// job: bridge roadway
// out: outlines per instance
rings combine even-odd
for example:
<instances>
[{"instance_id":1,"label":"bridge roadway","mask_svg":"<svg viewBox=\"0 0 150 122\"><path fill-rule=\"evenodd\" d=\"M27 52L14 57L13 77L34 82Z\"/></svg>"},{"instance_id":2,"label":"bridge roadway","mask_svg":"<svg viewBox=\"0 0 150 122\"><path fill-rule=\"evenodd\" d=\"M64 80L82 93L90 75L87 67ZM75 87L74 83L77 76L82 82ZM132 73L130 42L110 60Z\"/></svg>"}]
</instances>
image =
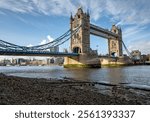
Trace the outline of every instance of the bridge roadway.
<instances>
[{"instance_id":1,"label":"bridge roadway","mask_svg":"<svg viewBox=\"0 0 150 122\"><path fill-rule=\"evenodd\" d=\"M50 56L61 57L76 56L80 55L77 53L70 53L60 52L56 52L42 51L30 51L16 50L18 51L14 50L16 51L12 50L4 50L0 49L0 55L7 55L11 56L9 55L18 56L45 56L46 57Z\"/></svg>"}]
</instances>

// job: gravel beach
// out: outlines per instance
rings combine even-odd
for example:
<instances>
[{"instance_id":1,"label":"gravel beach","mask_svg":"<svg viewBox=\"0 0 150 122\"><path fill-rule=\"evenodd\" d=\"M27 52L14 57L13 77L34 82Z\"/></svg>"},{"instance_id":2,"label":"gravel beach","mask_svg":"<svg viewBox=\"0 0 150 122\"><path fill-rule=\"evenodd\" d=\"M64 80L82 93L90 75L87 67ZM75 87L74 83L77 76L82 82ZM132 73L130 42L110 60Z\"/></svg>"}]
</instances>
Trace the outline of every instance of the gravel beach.
<instances>
[{"instance_id":1,"label":"gravel beach","mask_svg":"<svg viewBox=\"0 0 150 122\"><path fill-rule=\"evenodd\" d=\"M11 76L7 76L3 74L0 74L0 104L3 105L142 105L150 105L150 91L140 90L139 89L127 88L120 86L109 84L98 84L93 82L87 81L78 81L70 78L58 79L42 79L30 78L26 78ZM96 86L106 86L109 88L109 92L104 94L100 91L102 90L96 90Z\"/></svg>"}]
</instances>

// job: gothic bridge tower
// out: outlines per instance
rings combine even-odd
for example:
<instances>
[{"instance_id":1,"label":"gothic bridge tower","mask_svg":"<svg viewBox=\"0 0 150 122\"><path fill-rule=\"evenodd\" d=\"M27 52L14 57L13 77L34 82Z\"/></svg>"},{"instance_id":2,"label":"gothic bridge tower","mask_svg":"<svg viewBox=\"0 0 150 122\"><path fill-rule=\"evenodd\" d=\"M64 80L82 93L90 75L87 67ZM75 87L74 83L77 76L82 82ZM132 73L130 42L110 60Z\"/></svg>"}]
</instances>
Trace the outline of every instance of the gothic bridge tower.
<instances>
[{"instance_id":1,"label":"gothic bridge tower","mask_svg":"<svg viewBox=\"0 0 150 122\"><path fill-rule=\"evenodd\" d=\"M88 13L84 13L82 9L83 8L79 8L75 16L74 15L74 19L71 14L70 23L71 31L75 30L75 29L81 25L81 26L79 30L76 34L72 36L71 41L71 45L70 43L71 48L71 52L78 53L89 53L90 49L90 17Z\"/></svg>"},{"instance_id":2,"label":"gothic bridge tower","mask_svg":"<svg viewBox=\"0 0 150 122\"><path fill-rule=\"evenodd\" d=\"M100 67L100 62L98 58L97 52L92 50L90 47L90 17L88 12L86 13L83 12L82 8L78 8L77 13L76 13L73 18L71 14L70 20L70 24L71 32L72 32L78 27L81 25L81 26L77 32L78 33L74 34L71 38L70 47L71 52L77 53L80 55L76 57L65 57L64 66L65 67Z\"/></svg>"},{"instance_id":3,"label":"gothic bridge tower","mask_svg":"<svg viewBox=\"0 0 150 122\"><path fill-rule=\"evenodd\" d=\"M108 43L109 55L112 56L117 56L118 57L123 55L122 46L122 33L121 28L118 27L114 25L112 25L112 27L111 32L112 32L119 35L116 39L110 38L112 39L108 39Z\"/></svg>"}]
</instances>

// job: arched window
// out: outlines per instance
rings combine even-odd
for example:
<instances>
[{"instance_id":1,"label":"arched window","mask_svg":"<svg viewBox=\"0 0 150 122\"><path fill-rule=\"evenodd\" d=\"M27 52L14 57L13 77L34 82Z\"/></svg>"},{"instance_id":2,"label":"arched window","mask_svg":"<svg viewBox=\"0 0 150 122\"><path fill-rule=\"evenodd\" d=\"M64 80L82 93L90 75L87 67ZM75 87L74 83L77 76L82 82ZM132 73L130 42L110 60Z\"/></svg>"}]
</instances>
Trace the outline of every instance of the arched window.
<instances>
[{"instance_id":1,"label":"arched window","mask_svg":"<svg viewBox=\"0 0 150 122\"><path fill-rule=\"evenodd\" d=\"M80 17L80 15L78 15L78 20Z\"/></svg>"},{"instance_id":2,"label":"arched window","mask_svg":"<svg viewBox=\"0 0 150 122\"><path fill-rule=\"evenodd\" d=\"M73 48L73 53L81 53L81 48L77 47Z\"/></svg>"}]
</instances>

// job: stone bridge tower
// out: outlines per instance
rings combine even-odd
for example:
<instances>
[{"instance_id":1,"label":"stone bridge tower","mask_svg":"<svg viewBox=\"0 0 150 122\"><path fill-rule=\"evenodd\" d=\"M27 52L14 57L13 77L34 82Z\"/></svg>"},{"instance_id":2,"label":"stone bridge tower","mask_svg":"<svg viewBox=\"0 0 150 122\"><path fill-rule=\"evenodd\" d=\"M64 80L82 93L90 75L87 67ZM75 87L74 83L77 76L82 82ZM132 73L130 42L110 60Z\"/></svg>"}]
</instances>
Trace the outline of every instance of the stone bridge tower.
<instances>
[{"instance_id":1,"label":"stone bridge tower","mask_svg":"<svg viewBox=\"0 0 150 122\"><path fill-rule=\"evenodd\" d=\"M91 51L90 44L90 18L89 13L84 13L82 9L83 8L79 8L77 12L73 18L71 14L70 23L71 32L72 32L78 27L81 25L81 26L76 34L75 34L71 37L70 48L71 52L78 53L79 55L80 56L74 57L65 57L64 63L64 67L100 67L100 62L98 58L97 52L92 50Z\"/></svg>"},{"instance_id":2,"label":"stone bridge tower","mask_svg":"<svg viewBox=\"0 0 150 122\"><path fill-rule=\"evenodd\" d=\"M118 37L114 39L112 38L113 39L108 39L108 43L109 55L112 56L117 56L118 57L123 55L122 48L122 33L121 28L119 28L114 25L112 25L112 29L111 30L112 32L117 34L118 36Z\"/></svg>"},{"instance_id":3,"label":"stone bridge tower","mask_svg":"<svg viewBox=\"0 0 150 122\"><path fill-rule=\"evenodd\" d=\"M71 48L71 52L78 53L89 53L90 49L90 17L88 13L84 13L82 9L83 8L79 8L75 16L73 18L71 14L70 23L71 30L73 33L73 29L74 30L81 25L81 26L78 32L72 36L71 41L71 45L70 43Z\"/></svg>"}]
</instances>

